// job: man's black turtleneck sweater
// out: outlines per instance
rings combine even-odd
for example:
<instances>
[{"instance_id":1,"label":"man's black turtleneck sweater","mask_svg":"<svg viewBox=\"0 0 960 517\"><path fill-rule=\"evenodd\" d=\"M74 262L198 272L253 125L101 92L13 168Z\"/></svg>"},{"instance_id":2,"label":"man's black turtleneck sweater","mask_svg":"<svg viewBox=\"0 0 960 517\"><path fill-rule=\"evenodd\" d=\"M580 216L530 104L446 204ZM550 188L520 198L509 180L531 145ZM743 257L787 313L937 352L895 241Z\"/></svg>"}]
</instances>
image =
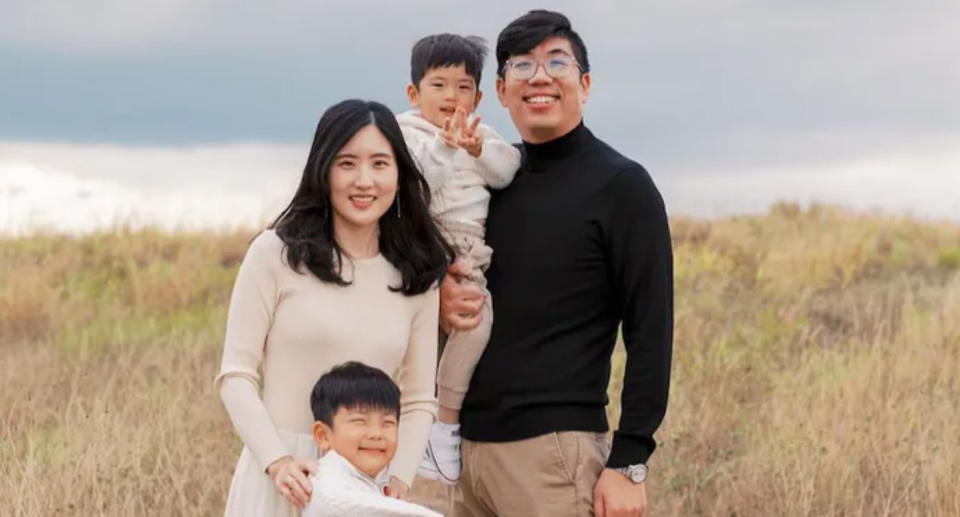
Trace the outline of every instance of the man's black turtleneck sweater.
<instances>
[{"instance_id":1,"label":"man's black turtleneck sweater","mask_svg":"<svg viewBox=\"0 0 960 517\"><path fill-rule=\"evenodd\" d=\"M666 411L672 349L673 291L671 243L663 200L646 170L593 136L581 123L575 130L544 144L523 143L521 167L510 187L493 193L487 224L487 242L495 251L487 276L494 312L491 338L474 374L461 412L462 436L473 441L499 442L519 440L557 431L573 430L602 432L609 429L605 415L611 356L620 323L627 353L619 429L615 434L608 466L618 467L645 462L656 446L652 436Z\"/></svg>"}]
</instances>

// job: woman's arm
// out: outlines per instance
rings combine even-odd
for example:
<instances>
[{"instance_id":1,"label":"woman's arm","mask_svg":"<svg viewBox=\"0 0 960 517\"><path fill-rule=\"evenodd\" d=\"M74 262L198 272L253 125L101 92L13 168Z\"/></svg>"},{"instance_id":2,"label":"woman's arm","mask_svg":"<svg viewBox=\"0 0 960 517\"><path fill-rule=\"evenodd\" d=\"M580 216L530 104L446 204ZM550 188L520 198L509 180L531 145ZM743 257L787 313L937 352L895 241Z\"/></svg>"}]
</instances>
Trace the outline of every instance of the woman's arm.
<instances>
[{"instance_id":1,"label":"woman's arm","mask_svg":"<svg viewBox=\"0 0 960 517\"><path fill-rule=\"evenodd\" d=\"M413 480L418 464L422 458L425 449L430 427L436 414L437 404L435 396L438 338L439 292L437 287L433 287L426 293L420 296L420 306L413 318L407 348L399 373L398 384L401 391L401 412L397 452L390 467L390 473L409 487Z\"/></svg>"},{"instance_id":2,"label":"woman's arm","mask_svg":"<svg viewBox=\"0 0 960 517\"><path fill-rule=\"evenodd\" d=\"M270 416L259 395L260 376L258 372L263 356L265 341L272 322L277 298L277 288L275 264L279 264L279 255L282 251L282 245L277 245L278 237L271 232L264 232L253 241L240 267L233 291L228 314L224 348L220 372L215 382L224 405L238 434L264 470L272 463L290 453L282 441Z\"/></svg>"}]
</instances>

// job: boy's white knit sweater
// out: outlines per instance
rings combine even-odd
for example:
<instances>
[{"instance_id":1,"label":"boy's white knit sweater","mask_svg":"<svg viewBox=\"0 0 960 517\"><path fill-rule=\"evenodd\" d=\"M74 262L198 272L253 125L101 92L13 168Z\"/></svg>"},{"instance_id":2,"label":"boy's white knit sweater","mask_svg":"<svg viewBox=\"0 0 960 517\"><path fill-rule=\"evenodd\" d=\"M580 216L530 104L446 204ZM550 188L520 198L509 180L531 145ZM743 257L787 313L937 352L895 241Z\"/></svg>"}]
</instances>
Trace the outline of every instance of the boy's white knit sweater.
<instances>
[{"instance_id":1,"label":"boy's white knit sweater","mask_svg":"<svg viewBox=\"0 0 960 517\"><path fill-rule=\"evenodd\" d=\"M310 499L302 514L303 517L442 517L442 515L422 506L384 496L376 481L360 471L342 456L331 450L320 459L317 474L311 478L313 489Z\"/></svg>"},{"instance_id":2,"label":"boy's white knit sweater","mask_svg":"<svg viewBox=\"0 0 960 517\"><path fill-rule=\"evenodd\" d=\"M442 225L447 222L474 227L483 235L483 224L487 216L490 197L487 187L497 189L505 188L512 181L520 162L520 153L514 146L508 143L488 125L480 124L478 129L483 138L481 155L475 158L464 150L447 146L439 136L441 129L420 116L418 111L408 111L396 116L408 148L418 163L431 191L431 211Z\"/></svg>"}]
</instances>

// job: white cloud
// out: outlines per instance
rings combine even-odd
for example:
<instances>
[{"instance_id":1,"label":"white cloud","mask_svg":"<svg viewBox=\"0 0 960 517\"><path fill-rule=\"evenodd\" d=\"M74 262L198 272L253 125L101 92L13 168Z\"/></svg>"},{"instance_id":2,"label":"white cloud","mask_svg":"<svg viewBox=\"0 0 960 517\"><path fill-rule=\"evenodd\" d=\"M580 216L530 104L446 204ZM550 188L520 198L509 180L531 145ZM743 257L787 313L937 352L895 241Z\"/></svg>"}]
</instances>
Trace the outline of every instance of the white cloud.
<instances>
[{"instance_id":1,"label":"white cloud","mask_svg":"<svg viewBox=\"0 0 960 517\"><path fill-rule=\"evenodd\" d=\"M186 146L125 146L106 144L81 144L34 142L0 142L0 164L24 163L45 171L64 172L84 180L108 180L129 188L143 188L151 190L177 190L188 188L258 191L270 192L287 186L293 178L298 178L309 151L309 143L301 144L242 143Z\"/></svg>"},{"instance_id":2,"label":"white cloud","mask_svg":"<svg viewBox=\"0 0 960 517\"><path fill-rule=\"evenodd\" d=\"M651 2L577 2L565 0L549 5L567 14L588 45L593 65L593 90L586 108L587 124L602 138L657 173L713 174L715 170L789 170L866 159L886 149L918 153L924 144L960 133L960 103L955 102L960 80L960 32L952 27L960 16L960 1L936 0L918 6L901 0L867 2L766 2L750 0ZM410 45L421 35L442 31L481 34L493 44L502 26L536 4L528 1L466 4L436 0L324 2L305 0L272 3L225 0L74 0L5 0L0 11L0 68L13 71L0 82L0 138L159 143L223 142L241 140L293 141L308 138L319 110L345 97L362 96L403 108ZM484 76L486 98L480 108L486 120L510 138L516 134L494 95L492 65Z\"/></svg>"},{"instance_id":3,"label":"white cloud","mask_svg":"<svg viewBox=\"0 0 960 517\"><path fill-rule=\"evenodd\" d=\"M875 210L883 213L909 215L925 218L960 221L960 137L945 145L927 148L921 153L884 152L856 160L848 160L791 168L768 168L716 171L710 174L660 178L658 183L671 213L710 217L724 214L765 211L772 202L780 200L795 201L805 205L814 202L837 204L860 210Z\"/></svg>"},{"instance_id":4,"label":"white cloud","mask_svg":"<svg viewBox=\"0 0 960 517\"><path fill-rule=\"evenodd\" d=\"M217 228L237 226L259 227L279 212L294 192L306 157L307 147L254 144L171 148L99 146L0 142L0 234L22 234L43 228L79 233L120 223L157 225L166 228ZM668 176L652 171L671 213L705 216L764 211L777 200L834 202L855 208L960 221L960 138L913 153L884 153L853 161L838 161L821 166L725 170L706 175Z\"/></svg>"},{"instance_id":5,"label":"white cloud","mask_svg":"<svg viewBox=\"0 0 960 517\"><path fill-rule=\"evenodd\" d=\"M243 144L182 148L132 148L98 145L93 146L37 143L25 144L0 142L0 233L23 234L38 229L51 229L70 232L84 232L117 224L154 225L166 228L214 228L261 225L279 212L295 190L307 151L297 146Z\"/></svg>"}]
</instances>

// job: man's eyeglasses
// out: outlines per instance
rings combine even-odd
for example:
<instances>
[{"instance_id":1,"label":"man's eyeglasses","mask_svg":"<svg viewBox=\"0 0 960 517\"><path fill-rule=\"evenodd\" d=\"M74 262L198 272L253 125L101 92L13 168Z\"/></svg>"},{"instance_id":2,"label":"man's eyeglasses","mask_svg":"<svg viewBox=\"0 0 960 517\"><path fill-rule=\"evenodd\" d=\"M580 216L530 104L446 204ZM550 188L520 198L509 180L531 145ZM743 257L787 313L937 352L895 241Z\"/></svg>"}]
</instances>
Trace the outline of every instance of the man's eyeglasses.
<instances>
[{"instance_id":1,"label":"man's eyeglasses","mask_svg":"<svg viewBox=\"0 0 960 517\"><path fill-rule=\"evenodd\" d=\"M566 76L574 69L579 69L579 65L575 58L567 55L559 54L550 57L546 62L539 63L531 58L522 58L507 60L504 66L504 75L516 80L528 80L534 76L538 68L542 65L546 74L553 78L561 78Z\"/></svg>"}]
</instances>

